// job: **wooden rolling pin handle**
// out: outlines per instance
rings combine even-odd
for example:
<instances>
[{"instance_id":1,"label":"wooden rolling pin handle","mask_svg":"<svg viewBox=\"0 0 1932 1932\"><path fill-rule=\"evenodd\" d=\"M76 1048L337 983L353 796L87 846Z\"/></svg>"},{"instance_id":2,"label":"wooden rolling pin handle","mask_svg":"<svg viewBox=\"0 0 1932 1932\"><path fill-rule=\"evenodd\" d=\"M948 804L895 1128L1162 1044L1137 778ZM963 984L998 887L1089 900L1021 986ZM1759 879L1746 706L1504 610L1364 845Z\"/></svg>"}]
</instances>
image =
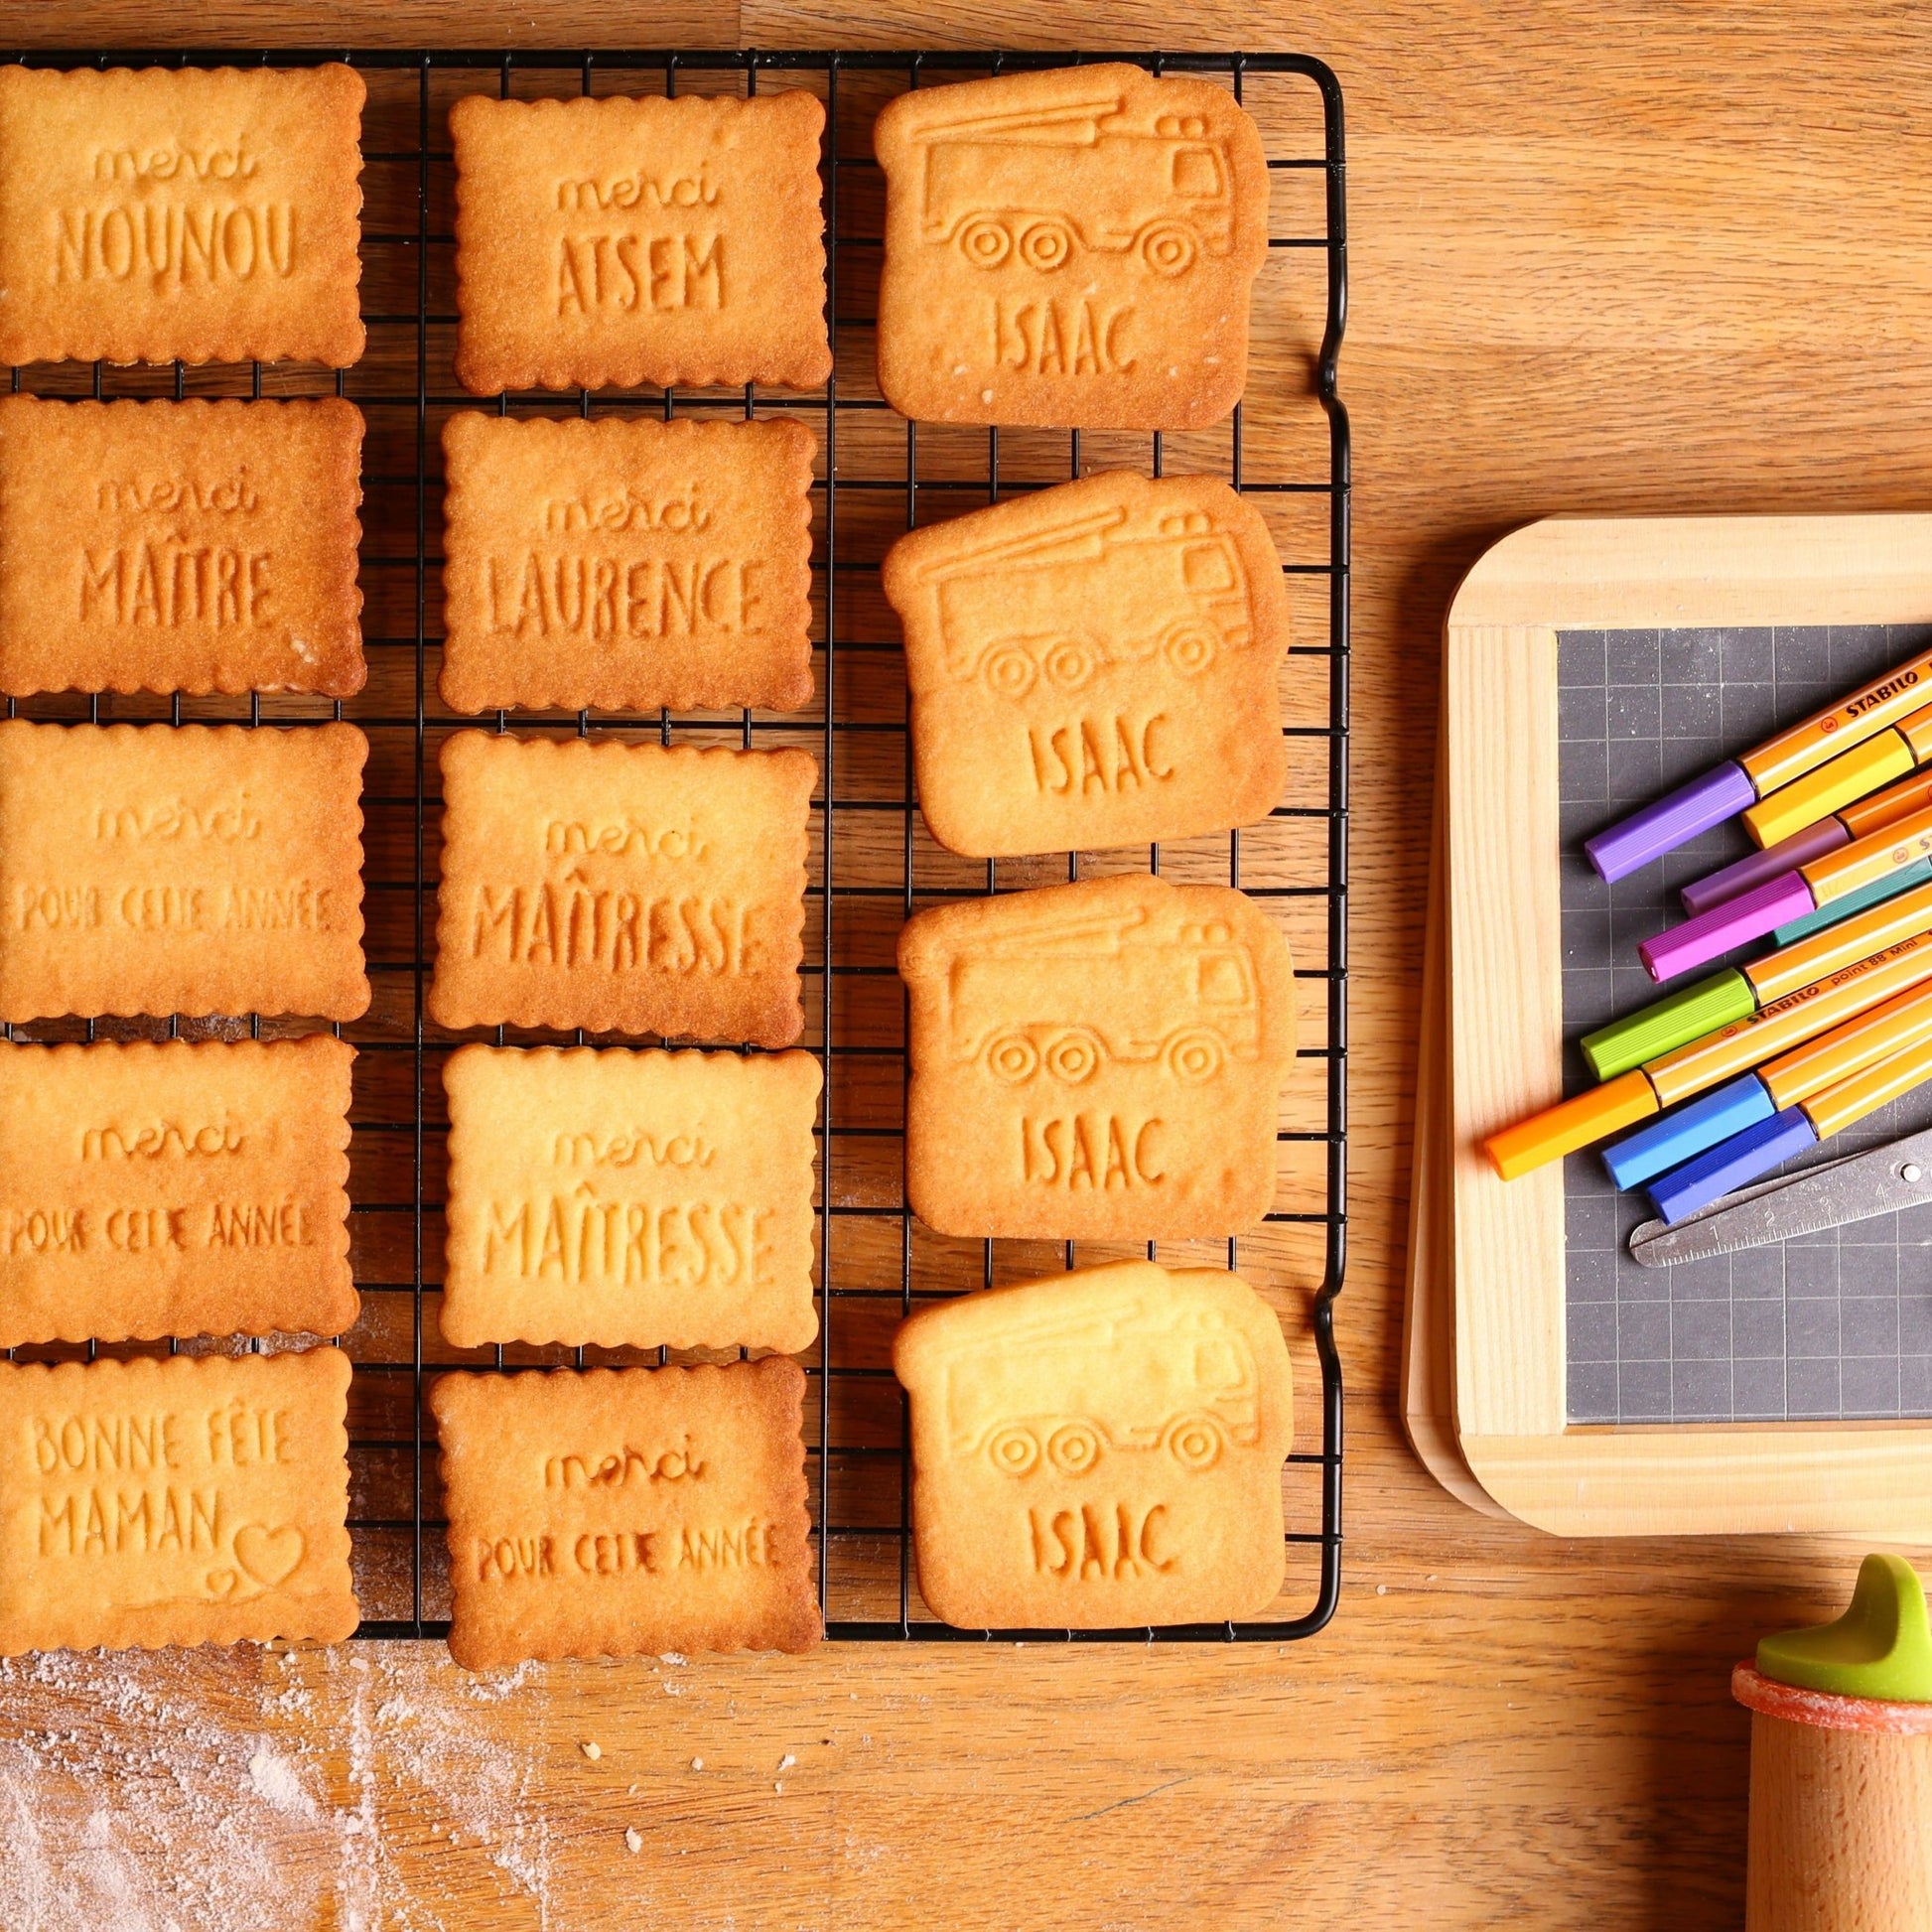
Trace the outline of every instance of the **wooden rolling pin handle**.
<instances>
[{"instance_id":1,"label":"wooden rolling pin handle","mask_svg":"<svg viewBox=\"0 0 1932 1932\"><path fill-rule=\"evenodd\" d=\"M1752 1713L1746 1932L1932 1932L1932 1706L1836 1695L1776 1683L1745 1662L1734 1667L1732 1695Z\"/></svg>"}]
</instances>

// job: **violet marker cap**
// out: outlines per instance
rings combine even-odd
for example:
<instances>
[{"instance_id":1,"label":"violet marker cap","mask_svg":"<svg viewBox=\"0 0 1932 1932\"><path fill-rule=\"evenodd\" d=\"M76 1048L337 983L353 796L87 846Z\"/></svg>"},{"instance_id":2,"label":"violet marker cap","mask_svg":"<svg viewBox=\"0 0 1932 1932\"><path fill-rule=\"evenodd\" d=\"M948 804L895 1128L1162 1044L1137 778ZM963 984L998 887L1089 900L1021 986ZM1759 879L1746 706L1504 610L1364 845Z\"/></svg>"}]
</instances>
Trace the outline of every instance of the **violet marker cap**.
<instances>
[{"instance_id":1,"label":"violet marker cap","mask_svg":"<svg viewBox=\"0 0 1932 1932\"><path fill-rule=\"evenodd\" d=\"M1596 871L1607 882L1614 882L1738 813L1756 801L1756 790L1739 764L1726 760L1661 799L1622 820L1585 843L1585 850Z\"/></svg>"},{"instance_id":2,"label":"violet marker cap","mask_svg":"<svg viewBox=\"0 0 1932 1932\"><path fill-rule=\"evenodd\" d=\"M1787 872L1765 885L1725 901L1641 943L1636 950L1652 980L1661 983L1773 930L1777 926L1816 907L1811 892L1801 873Z\"/></svg>"},{"instance_id":3,"label":"violet marker cap","mask_svg":"<svg viewBox=\"0 0 1932 1932\"><path fill-rule=\"evenodd\" d=\"M1685 910L1693 916L1724 900L1734 897L1787 872L1823 857L1850 842L1851 834L1837 817L1829 816L1781 841L1684 887L1680 895Z\"/></svg>"}]
</instances>

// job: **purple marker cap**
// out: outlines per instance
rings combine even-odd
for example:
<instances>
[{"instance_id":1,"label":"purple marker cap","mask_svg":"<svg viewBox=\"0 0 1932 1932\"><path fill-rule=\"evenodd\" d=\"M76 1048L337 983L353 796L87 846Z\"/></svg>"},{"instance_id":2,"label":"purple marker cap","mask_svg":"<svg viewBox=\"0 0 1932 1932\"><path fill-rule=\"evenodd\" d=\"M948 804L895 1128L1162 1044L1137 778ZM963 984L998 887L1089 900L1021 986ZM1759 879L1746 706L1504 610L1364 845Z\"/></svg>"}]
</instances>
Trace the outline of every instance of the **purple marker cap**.
<instances>
[{"instance_id":1,"label":"purple marker cap","mask_svg":"<svg viewBox=\"0 0 1932 1932\"><path fill-rule=\"evenodd\" d=\"M1603 880L1612 883L1754 804L1758 793L1740 766L1726 760L1672 793L1624 819L1586 842L1585 851Z\"/></svg>"},{"instance_id":2,"label":"purple marker cap","mask_svg":"<svg viewBox=\"0 0 1932 1932\"><path fill-rule=\"evenodd\" d=\"M1684 887L1680 896L1687 913L1695 915L1839 849L1851 841L1851 834L1836 816L1828 816L1781 841Z\"/></svg>"},{"instance_id":3,"label":"purple marker cap","mask_svg":"<svg viewBox=\"0 0 1932 1932\"><path fill-rule=\"evenodd\" d=\"M1788 872L1752 891L1722 902L1703 913L1642 942L1636 950L1651 979L1661 984L1816 908L1814 897L1801 873Z\"/></svg>"}]
</instances>

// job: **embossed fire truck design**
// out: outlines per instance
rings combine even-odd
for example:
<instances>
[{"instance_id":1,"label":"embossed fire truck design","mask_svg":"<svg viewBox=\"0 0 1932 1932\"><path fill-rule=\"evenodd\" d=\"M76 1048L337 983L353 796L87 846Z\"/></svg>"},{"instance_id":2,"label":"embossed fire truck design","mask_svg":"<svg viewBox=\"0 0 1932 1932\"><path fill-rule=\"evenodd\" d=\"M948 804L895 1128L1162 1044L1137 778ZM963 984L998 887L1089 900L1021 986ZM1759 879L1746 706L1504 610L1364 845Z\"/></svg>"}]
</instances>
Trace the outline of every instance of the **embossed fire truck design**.
<instances>
[{"instance_id":1,"label":"embossed fire truck design","mask_svg":"<svg viewBox=\"0 0 1932 1932\"><path fill-rule=\"evenodd\" d=\"M981 1064L998 1082L1017 1087L1043 1075L1066 1086L1080 1086L1108 1064L1161 1067L1183 1084L1198 1087L1216 1078L1231 1061L1255 1062L1260 1056L1262 1018L1253 954L1226 923L1155 919L1139 907L1131 912L1069 926L1050 920L1019 922L950 962L946 978L947 1032L954 1062ZM1016 1023L1035 969L1041 960L1077 962L1081 970L1071 1010L1043 1022Z\"/></svg>"},{"instance_id":2,"label":"embossed fire truck design","mask_svg":"<svg viewBox=\"0 0 1932 1932\"><path fill-rule=\"evenodd\" d=\"M1130 1295L1112 1311L999 1330L944 1363L945 1418L949 1452L964 1459L984 1454L996 1470L1025 1478L1044 1462L1063 1475L1086 1475L1109 1451L1164 1451L1188 1472L1212 1468L1228 1447L1251 1448L1260 1442L1259 1377L1251 1346L1239 1328L1212 1308L1155 1306Z\"/></svg>"},{"instance_id":3,"label":"embossed fire truck design","mask_svg":"<svg viewBox=\"0 0 1932 1932\"><path fill-rule=\"evenodd\" d=\"M1041 679L1059 691L1079 691L1104 670L1160 656L1182 677L1199 676L1226 650L1241 649L1251 642L1249 587L1237 546L1204 512L1192 510L1132 519L1127 506L1114 504L1021 536L1002 538L935 564L922 575L934 596L947 671L962 681L978 678L995 694L1019 701ZM1094 619L1112 609L1130 611L1132 629L1123 634Z\"/></svg>"},{"instance_id":4,"label":"embossed fire truck design","mask_svg":"<svg viewBox=\"0 0 1932 1932\"><path fill-rule=\"evenodd\" d=\"M1062 269L1079 251L1130 256L1157 277L1184 276L1201 256L1224 257L1233 247L1232 162L1228 142L1200 116L1161 115L1149 128L1123 121L1124 95L1111 91L1047 108L975 117L926 127L917 134L923 177L919 198L922 240L956 247L969 263L991 271L1016 259L1042 274Z\"/></svg>"}]
</instances>

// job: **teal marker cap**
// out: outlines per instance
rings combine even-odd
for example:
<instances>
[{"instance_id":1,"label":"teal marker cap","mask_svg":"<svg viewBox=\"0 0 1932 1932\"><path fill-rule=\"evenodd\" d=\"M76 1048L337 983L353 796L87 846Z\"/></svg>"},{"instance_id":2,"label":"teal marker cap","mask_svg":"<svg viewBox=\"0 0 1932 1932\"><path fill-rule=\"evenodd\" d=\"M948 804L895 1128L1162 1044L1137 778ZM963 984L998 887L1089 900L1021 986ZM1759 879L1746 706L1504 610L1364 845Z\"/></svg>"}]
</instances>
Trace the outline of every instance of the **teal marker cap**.
<instances>
[{"instance_id":1,"label":"teal marker cap","mask_svg":"<svg viewBox=\"0 0 1932 1932\"><path fill-rule=\"evenodd\" d=\"M1722 1027L1752 1016L1758 1008L1750 983L1738 971L1727 969L1605 1026L1581 1040L1581 1048L1595 1077L1606 1081L1659 1055L1700 1038Z\"/></svg>"},{"instance_id":2,"label":"teal marker cap","mask_svg":"<svg viewBox=\"0 0 1932 1932\"><path fill-rule=\"evenodd\" d=\"M1932 879L1932 859L1921 860L1842 897L1829 900L1823 905L1776 928L1771 936L1778 947L1783 947Z\"/></svg>"}]
</instances>

